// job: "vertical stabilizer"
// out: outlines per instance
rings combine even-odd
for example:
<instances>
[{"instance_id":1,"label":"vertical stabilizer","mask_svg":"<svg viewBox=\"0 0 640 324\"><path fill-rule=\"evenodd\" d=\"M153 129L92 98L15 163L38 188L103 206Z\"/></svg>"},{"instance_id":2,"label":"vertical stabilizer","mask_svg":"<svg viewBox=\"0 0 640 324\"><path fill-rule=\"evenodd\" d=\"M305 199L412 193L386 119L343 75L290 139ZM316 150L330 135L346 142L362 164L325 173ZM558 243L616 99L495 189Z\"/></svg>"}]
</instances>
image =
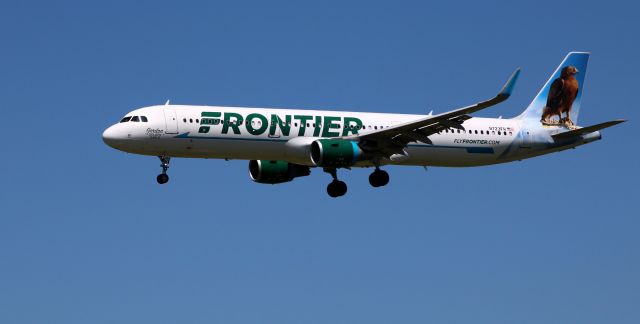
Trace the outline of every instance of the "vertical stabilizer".
<instances>
[{"instance_id":1,"label":"vertical stabilizer","mask_svg":"<svg viewBox=\"0 0 640 324\"><path fill-rule=\"evenodd\" d=\"M518 118L522 118L539 120L544 125L566 125L570 126L577 124L584 84L588 60L590 54L585 52L571 52L566 56L528 107Z\"/></svg>"}]
</instances>

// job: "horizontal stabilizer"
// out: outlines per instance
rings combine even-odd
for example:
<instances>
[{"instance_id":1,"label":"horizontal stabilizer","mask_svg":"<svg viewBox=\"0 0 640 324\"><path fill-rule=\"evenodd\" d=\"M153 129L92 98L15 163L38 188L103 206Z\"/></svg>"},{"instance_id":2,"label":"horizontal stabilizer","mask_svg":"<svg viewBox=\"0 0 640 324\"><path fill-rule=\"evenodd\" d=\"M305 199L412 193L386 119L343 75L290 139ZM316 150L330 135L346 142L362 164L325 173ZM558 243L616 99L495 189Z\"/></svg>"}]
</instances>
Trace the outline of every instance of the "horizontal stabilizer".
<instances>
[{"instance_id":1,"label":"horizontal stabilizer","mask_svg":"<svg viewBox=\"0 0 640 324\"><path fill-rule=\"evenodd\" d=\"M557 141L581 136L590 133L606 128L613 126L626 121L627 120L613 120L615 121L610 121L594 125L573 130L552 135L553 139Z\"/></svg>"}]
</instances>

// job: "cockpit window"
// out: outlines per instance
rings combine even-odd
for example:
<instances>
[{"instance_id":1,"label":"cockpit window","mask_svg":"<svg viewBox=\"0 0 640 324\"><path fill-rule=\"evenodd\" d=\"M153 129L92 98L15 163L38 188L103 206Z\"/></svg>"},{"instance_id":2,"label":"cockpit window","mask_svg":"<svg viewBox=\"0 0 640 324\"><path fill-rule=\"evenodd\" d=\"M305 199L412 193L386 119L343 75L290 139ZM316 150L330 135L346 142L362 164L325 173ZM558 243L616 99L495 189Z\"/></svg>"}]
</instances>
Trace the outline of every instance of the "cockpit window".
<instances>
[{"instance_id":1,"label":"cockpit window","mask_svg":"<svg viewBox=\"0 0 640 324\"><path fill-rule=\"evenodd\" d=\"M126 116L128 117L124 117L120 122L121 123L128 122L131 118L131 116Z\"/></svg>"},{"instance_id":2,"label":"cockpit window","mask_svg":"<svg viewBox=\"0 0 640 324\"><path fill-rule=\"evenodd\" d=\"M144 122L148 122L148 120L146 116L140 116L141 121Z\"/></svg>"},{"instance_id":3,"label":"cockpit window","mask_svg":"<svg viewBox=\"0 0 640 324\"><path fill-rule=\"evenodd\" d=\"M131 119L132 122L138 122L140 121L138 116L133 116Z\"/></svg>"}]
</instances>

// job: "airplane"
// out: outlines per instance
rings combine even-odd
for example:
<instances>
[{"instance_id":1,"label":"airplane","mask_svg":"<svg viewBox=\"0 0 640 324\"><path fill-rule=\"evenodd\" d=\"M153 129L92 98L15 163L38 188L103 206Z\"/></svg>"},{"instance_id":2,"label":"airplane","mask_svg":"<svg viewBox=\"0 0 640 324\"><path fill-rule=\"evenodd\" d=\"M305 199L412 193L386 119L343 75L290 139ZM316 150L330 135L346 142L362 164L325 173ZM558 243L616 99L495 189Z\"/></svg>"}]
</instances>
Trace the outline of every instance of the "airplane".
<instances>
[{"instance_id":1,"label":"airplane","mask_svg":"<svg viewBox=\"0 0 640 324\"><path fill-rule=\"evenodd\" d=\"M589 56L588 52L571 52L562 61L528 107L519 115L513 118L474 118L470 114L503 102L510 97L521 71L517 68L496 96L488 100L439 114L419 115L313 110L174 105L169 103L137 109L128 113L117 123L107 128L101 136L108 146L126 152L160 157L162 171L156 179L159 184L166 184L169 179L167 172L171 158L211 158L231 160L248 160L249 177L255 182L266 184L284 183L310 174L312 168L320 168L334 179L327 186L328 195L335 198L347 194L347 185L337 177L337 170L358 167L375 168L368 178L372 187L381 187L389 184L389 174L380 168L387 165L461 167L481 166L516 161L577 147L601 139L600 130L626 121L614 120L586 127L576 126L581 102L582 89Z\"/></svg>"}]
</instances>

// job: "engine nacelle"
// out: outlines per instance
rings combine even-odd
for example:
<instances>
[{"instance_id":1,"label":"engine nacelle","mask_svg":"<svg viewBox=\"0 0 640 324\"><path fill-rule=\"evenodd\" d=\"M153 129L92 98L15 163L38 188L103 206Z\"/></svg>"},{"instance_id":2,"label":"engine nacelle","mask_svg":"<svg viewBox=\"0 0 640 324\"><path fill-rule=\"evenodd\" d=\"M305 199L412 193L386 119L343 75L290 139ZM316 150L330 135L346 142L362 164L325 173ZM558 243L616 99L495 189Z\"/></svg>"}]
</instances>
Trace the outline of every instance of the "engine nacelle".
<instances>
[{"instance_id":1,"label":"engine nacelle","mask_svg":"<svg viewBox=\"0 0 640 324\"><path fill-rule=\"evenodd\" d=\"M353 166L358 161L363 160L363 152L356 142L339 139L320 139L312 142L310 151L311 159L316 166L325 167L346 167Z\"/></svg>"},{"instance_id":2,"label":"engine nacelle","mask_svg":"<svg viewBox=\"0 0 640 324\"><path fill-rule=\"evenodd\" d=\"M308 166L316 166L311 159L310 155L311 144L320 138L306 137L301 136L299 137L295 137L289 140L285 144L285 160L291 163Z\"/></svg>"},{"instance_id":3,"label":"engine nacelle","mask_svg":"<svg viewBox=\"0 0 640 324\"><path fill-rule=\"evenodd\" d=\"M249 173L252 180L259 183L272 184L282 183L292 181L295 177L307 176L311 173L309 167L289 163L285 161L267 160L249 160Z\"/></svg>"}]
</instances>

